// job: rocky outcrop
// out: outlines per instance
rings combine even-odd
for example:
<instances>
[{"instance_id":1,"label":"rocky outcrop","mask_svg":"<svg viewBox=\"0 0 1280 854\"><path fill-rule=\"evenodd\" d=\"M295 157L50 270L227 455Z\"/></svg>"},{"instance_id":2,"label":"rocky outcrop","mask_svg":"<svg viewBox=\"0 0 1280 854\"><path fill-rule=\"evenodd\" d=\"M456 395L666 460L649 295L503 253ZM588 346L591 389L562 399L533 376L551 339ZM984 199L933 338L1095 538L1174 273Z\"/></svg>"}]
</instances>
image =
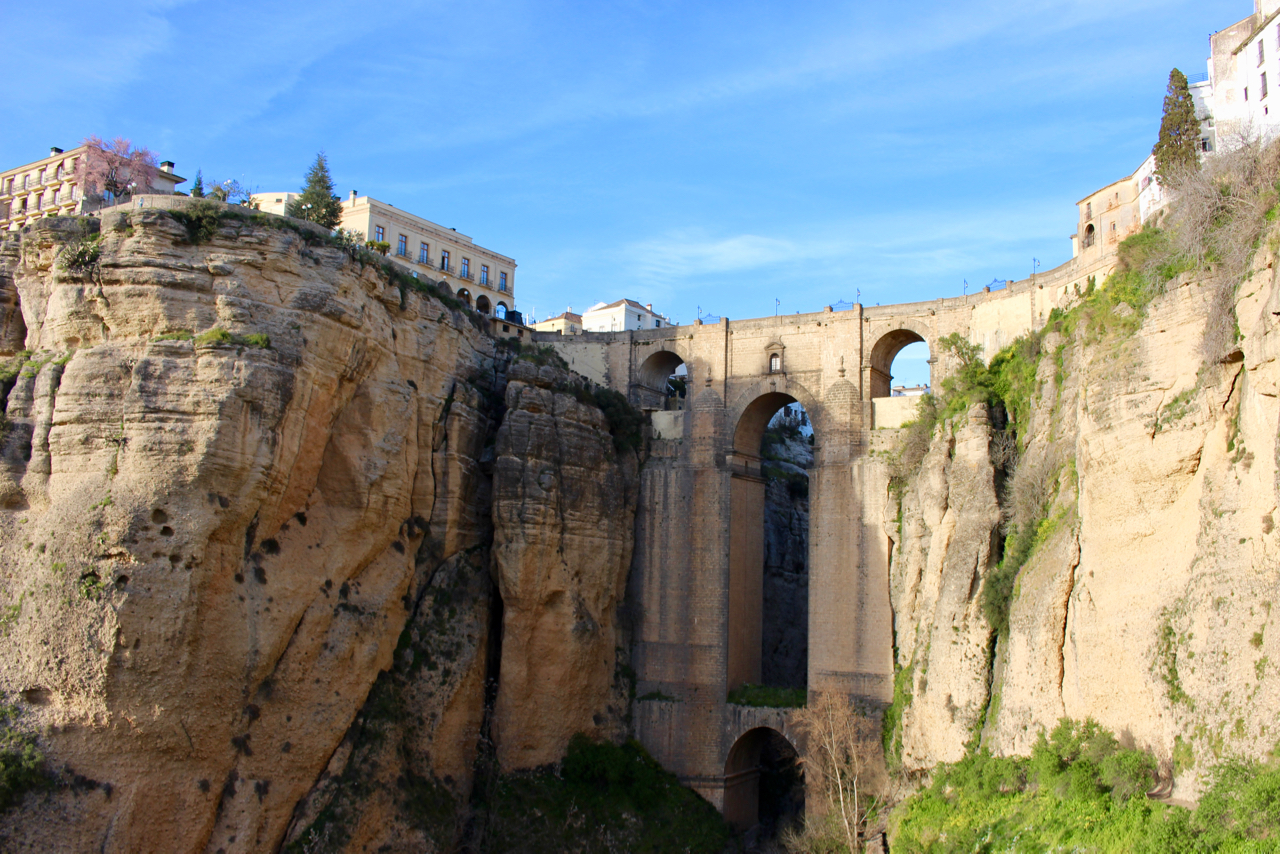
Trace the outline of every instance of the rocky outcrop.
<instances>
[{"instance_id":1,"label":"rocky outcrop","mask_svg":"<svg viewBox=\"0 0 1280 854\"><path fill-rule=\"evenodd\" d=\"M891 566L890 588L894 606L900 664L907 668L913 702L903 711L902 759L909 768L959 759L975 726L980 724L987 702L991 629L982 613L977 593L999 557L993 547L1000 516L989 449L990 431L984 406L977 406L960 419L960 424L943 424L923 461L913 489L901 498L900 529L891 533L901 541Z\"/></svg>"},{"instance_id":2,"label":"rocky outcrop","mask_svg":"<svg viewBox=\"0 0 1280 854\"><path fill-rule=\"evenodd\" d=\"M531 768L558 761L575 732L599 738L625 736L629 709L628 682L618 678L627 648L617 613L623 597L631 559L638 478L636 454L616 452L606 419L598 408L567 391L573 378L558 368L513 365L506 393L508 412L498 436L494 483L495 571L503 603L502 652L494 731L499 763L504 770Z\"/></svg>"},{"instance_id":3,"label":"rocky outcrop","mask_svg":"<svg viewBox=\"0 0 1280 854\"><path fill-rule=\"evenodd\" d=\"M1240 343L1224 352L1212 351L1215 294L1228 283L1185 275L1153 302L1135 333L1122 324L1079 323L1069 335L1047 330L1022 465L1052 469L1052 503L1012 594L1009 632L996 645L976 603L998 556L1001 516L988 448L992 434L979 413L939 435L903 496L900 530L891 501L884 528L895 544L892 586L899 667L910 669L902 731L903 761L912 769L959 757L966 741L978 733L995 752L1022 753L1062 716L1096 719L1127 741L1153 750L1184 793L1195 795L1198 771L1229 755L1263 758L1275 743L1274 719L1280 711L1280 642L1273 614L1280 564L1278 434L1280 379L1280 298L1271 243L1234 296Z\"/></svg>"},{"instance_id":4,"label":"rocky outcrop","mask_svg":"<svg viewBox=\"0 0 1280 854\"><path fill-rule=\"evenodd\" d=\"M486 719L486 682L495 671L497 592L489 573L536 561L530 543L568 543L566 595L598 625L597 642L580 643L546 596L521 599L512 610L528 624L568 630L534 632L544 663L569 658L592 686L564 726L603 711L613 678L618 574L630 547L625 490L566 495L562 512L528 517L520 545L511 545L505 499L492 506L493 442L503 411L502 365L481 318L389 277L376 259L352 254L305 225L222 212L195 224L155 209L103 216L100 233L80 220L47 219L0 243L0 344L15 352L0 455L0 595L0 690L20 702L63 784L0 817L5 850L257 851L322 836L349 849L422 850L451 843L451 809L466 801ZM569 420L559 445L537 444L536 480L545 469L559 484L616 483L627 464L603 459L600 411L548 402L542 432L558 413ZM561 692L562 686L539 677L505 683L517 690ZM513 708L544 708L545 697L513 698Z\"/></svg>"}]
</instances>

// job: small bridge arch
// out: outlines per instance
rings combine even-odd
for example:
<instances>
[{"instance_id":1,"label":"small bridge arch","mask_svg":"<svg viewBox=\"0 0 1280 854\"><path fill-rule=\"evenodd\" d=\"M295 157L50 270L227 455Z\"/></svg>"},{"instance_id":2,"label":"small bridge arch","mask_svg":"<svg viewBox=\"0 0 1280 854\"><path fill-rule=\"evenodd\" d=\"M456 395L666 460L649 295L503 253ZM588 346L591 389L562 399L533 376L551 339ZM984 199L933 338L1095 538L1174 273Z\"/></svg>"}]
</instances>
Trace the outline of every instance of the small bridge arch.
<instances>
[{"instance_id":1,"label":"small bridge arch","mask_svg":"<svg viewBox=\"0 0 1280 854\"><path fill-rule=\"evenodd\" d=\"M874 331L873 343L869 350L864 368L866 399L890 397L892 389L892 378L891 369L894 359L905 347L915 343L924 343L929 347L931 367L936 359L938 346L936 333L929 326L914 319L908 318L886 324ZM930 386L934 382L931 375Z\"/></svg>"},{"instance_id":2,"label":"small bridge arch","mask_svg":"<svg viewBox=\"0 0 1280 854\"><path fill-rule=\"evenodd\" d=\"M804 785L798 750L786 728L770 723L749 728L734 740L728 752L724 767L723 814L726 821L737 830L746 830L759 823L776 824L782 819L804 813Z\"/></svg>"}]
</instances>

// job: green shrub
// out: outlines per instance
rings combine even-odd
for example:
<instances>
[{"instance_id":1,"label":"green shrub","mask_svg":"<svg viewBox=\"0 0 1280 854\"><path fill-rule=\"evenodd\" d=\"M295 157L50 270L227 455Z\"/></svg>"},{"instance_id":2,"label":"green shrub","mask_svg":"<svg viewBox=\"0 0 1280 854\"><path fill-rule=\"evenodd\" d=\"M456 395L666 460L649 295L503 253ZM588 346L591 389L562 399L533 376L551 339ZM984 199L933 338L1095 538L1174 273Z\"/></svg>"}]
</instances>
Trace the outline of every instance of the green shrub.
<instances>
[{"instance_id":1,"label":"green shrub","mask_svg":"<svg viewBox=\"0 0 1280 854\"><path fill-rule=\"evenodd\" d=\"M1228 762L1213 771L1212 782L1195 811L1150 801L1145 795L1155 780L1155 760L1145 752L1121 747L1113 735L1095 722L1062 720L1048 736L1041 735L1030 757L997 758L982 750L954 764L937 766L931 786L898 806L891 819L893 850L915 852L1028 851L1076 851L1151 854L1194 854L1217 851L1280 851L1280 767L1241 761Z\"/></svg>"},{"instance_id":2,"label":"green shrub","mask_svg":"<svg viewBox=\"0 0 1280 854\"><path fill-rule=\"evenodd\" d=\"M198 245L212 240L224 220L243 218L242 216L211 200L202 200L191 203L182 208L169 210L169 215L185 227L189 243Z\"/></svg>"},{"instance_id":3,"label":"green shrub","mask_svg":"<svg viewBox=\"0 0 1280 854\"><path fill-rule=\"evenodd\" d=\"M729 839L729 831L717 810L664 769L634 740L620 746L593 742L580 734L572 738L558 775L553 768L500 776L479 805L484 829L480 851L550 854L572 851L582 854L688 852L692 854L722 854Z\"/></svg>"},{"instance_id":4,"label":"green shrub","mask_svg":"<svg viewBox=\"0 0 1280 854\"><path fill-rule=\"evenodd\" d=\"M18 715L17 707L0 704L0 811L6 810L17 802L25 792L41 786L46 780L43 756L30 735L17 729L15 725Z\"/></svg>"}]
</instances>

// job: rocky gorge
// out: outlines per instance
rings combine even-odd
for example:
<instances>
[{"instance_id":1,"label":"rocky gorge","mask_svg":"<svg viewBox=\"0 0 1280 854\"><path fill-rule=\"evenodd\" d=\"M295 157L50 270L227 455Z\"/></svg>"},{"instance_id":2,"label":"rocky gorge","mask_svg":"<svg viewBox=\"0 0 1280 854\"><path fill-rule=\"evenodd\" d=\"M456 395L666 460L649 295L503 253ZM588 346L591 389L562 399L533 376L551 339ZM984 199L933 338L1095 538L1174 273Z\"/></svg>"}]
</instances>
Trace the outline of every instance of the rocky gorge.
<instances>
[{"instance_id":1,"label":"rocky gorge","mask_svg":"<svg viewBox=\"0 0 1280 854\"><path fill-rule=\"evenodd\" d=\"M554 352L506 343L443 287L398 273L378 257L308 225L210 204L112 213L95 220L50 218L0 239L0 393L0 691L9 716L44 756L43 780L0 814L0 849L19 851L506 851L484 841L549 822L555 805L530 796L505 829L487 825L508 792L561 765L577 737L620 745L634 732L628 588L648 427L619 395L571 373ZM871 712L886 728L885 759L913 785L983 746L997 755L1024 755L1060 718L1093 719L1159 761L1160 794L1194 800L1216 762L1235 756L1267 761L1280 745L1280 654L1272 610L1280 595L1280 336L1279 239L1269 232L1241 277L1185 268L1138 306L1093 288L998 360L1013 386L977 395L963 378L997 370L996 354L951 354L959 384L913 426L871 435L878 534L890 542L895 682L893 706ZM766 448L764 681L802 689L808 660L808 441L788 433ZM641 850L624 829L599 828L574 813L556 820L578 850ZM632 755L623 787L662 789L651 760Z\"/></svg>"}]
</instances>

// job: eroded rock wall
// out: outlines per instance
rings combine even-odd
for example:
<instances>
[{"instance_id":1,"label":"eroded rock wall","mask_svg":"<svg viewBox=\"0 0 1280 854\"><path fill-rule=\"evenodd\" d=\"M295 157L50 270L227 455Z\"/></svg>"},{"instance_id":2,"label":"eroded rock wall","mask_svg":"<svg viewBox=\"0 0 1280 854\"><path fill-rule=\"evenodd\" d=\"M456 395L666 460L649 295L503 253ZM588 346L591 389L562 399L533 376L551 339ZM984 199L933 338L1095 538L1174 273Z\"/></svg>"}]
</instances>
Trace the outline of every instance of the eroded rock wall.
<instances>
[{"instance_id":1,"label":"eroded rock wall","mask_svg":"<svg viewBox=\"0 0 1280 854\"><path fill-rule=\"evenodd\" d=\"M469 799L495 656L493 460L506 380L483 321L410 288L394 287L378 263L362 263L305 228L227 216L203 243L165 211L105 215L95 261L68 270L66 248L93 236L79 220L46 220L0 242L0 349L23 352L7 395L0 468L0 595L0 692L19 701L61 783L0 817L5 850L258 851L319 835L348 849L425 850L451 845L449 811ZM591 683L612 691L617 567L631 549L625 490L580 495L575 512L526 519L525 541L591 541L590 565L569 564L576 600L588 602L603 639L574 660ZM594 441L585 453L567 439L539 465L576 484L610 480L620 465L599 471L599 410L570 413L566 432ZM577 710L565 726L604 711L544 676L547 667L561 671L555 641L577 642L572 628L552 619L540 639L543 656L512 690L550 691ZM587 505L607 497L611 524L601 527ZM546 699L526 696L508 701L538 708Z\"/></svg>"},{"instance_id":2,"label":"eroded rock wall","mask_svg":"<svg viewBox=\"0 0 1280 854\"><path fill-rule=\"evenodd\" d=\"M1224 283L1186 276L1151 304L1137 333L1119 334L1082 323L1069 335L1046 332L1027 447L1019 465L1052 467L1054 499L1033 555L1019 573L1011 602L1010 629L989 654L991 630L978 606L982 586L997 562L1001 515L990 456L991 431L976 412L952 432L941 431L903 497L900 528L893 500L887 502L885 530L896 544L891 579L899 667L910 668L902 736L904 762L913 769L956 758L976 733L996 752L1023 753L1061 717L1094 718L1132 743L1152 749L1183 792L1194 796L1199 772L1227 755L1261 758L1276 744L1275 720L1280 710L1280 641L1273 613L1280 591L1278 424L1280 413L1280 299L1272 248L1264 248L1234 298L1240 336L1237 346L1219 347L1213 295Z\"/></svg>"}]
</instances>

